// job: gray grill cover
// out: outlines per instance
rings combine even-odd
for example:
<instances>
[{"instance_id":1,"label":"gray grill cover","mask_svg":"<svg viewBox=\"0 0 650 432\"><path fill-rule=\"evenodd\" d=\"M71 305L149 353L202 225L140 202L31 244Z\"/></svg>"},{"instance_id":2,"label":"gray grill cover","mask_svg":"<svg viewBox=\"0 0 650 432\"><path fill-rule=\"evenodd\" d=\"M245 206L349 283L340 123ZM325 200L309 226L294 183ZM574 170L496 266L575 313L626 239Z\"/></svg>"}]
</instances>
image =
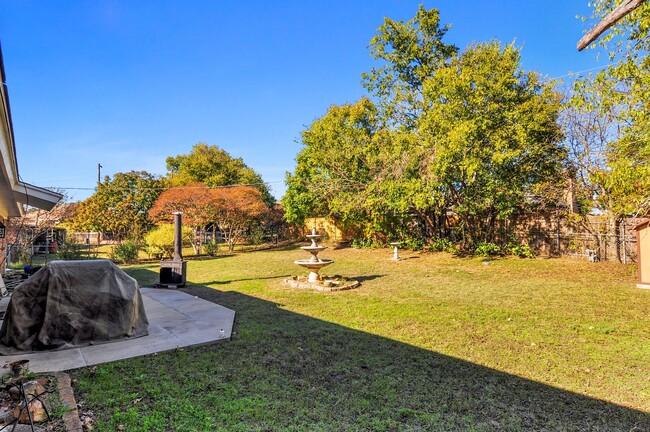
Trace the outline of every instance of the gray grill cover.
<instances>
[{"instance_id":1,"label":"gray grill cover","mask_svg":"<svg viewBox=\"0 0 650 432\"><path fill-rule=\"evenodd\" d=\"M141 295L136 281L111 262L106 260L89 260L85 261L52 261L15 289L10 300L0 331L0 353L4 355L22 352L63 349L104 343L124 338L140 337L148 334L148 324Z\"/></svg>"}]
</instances>

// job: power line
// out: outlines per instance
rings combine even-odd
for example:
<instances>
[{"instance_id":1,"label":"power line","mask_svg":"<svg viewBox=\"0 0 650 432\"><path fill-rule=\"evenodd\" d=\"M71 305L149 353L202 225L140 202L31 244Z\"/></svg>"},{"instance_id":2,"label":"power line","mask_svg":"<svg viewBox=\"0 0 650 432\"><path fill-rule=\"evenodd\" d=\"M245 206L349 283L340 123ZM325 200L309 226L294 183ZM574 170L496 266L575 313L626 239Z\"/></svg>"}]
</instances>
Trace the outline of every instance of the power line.
<instances>
[{"instance_id":1,"label":"power line","mask_svg":"<svg viewBox=\"0 0 650 432\"><path fill-rule=\"evenodd\" d=\"M185 186L177 186L189 189L215 189L230 188L246 186L253 186L267 185L284 182L284 180L276 180L278 181L261 182L255 183L237 184L214 186L199 185ZM114 190L167 190L173 187L110 187ZM74 190L89 191L96 191L97 187L76 187L54 186L46 186L43 188L50 189Z\"/></svg>"},{"instance_id":2,"label":"power line","mask_svg":"<svg viewBox=\"0 0 650 432\"><path fill-rule=\"evenodd\" d=\"M558 79L570 76L576 76L583 73L602 69L615 65L612 63L604 65L595 67L583 70L574 72L570 72L564 75L550 78L551 79Z\"/></svg>"}]
</instances>

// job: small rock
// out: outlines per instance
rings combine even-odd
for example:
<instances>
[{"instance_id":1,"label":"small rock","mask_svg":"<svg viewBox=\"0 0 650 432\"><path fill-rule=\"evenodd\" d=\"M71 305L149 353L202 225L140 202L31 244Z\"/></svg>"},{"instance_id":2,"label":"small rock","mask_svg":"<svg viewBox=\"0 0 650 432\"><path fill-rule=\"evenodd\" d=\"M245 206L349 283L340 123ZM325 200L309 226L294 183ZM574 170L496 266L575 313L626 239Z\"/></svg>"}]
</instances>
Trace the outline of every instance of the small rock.
<instances>
[{"instance_id":1,"label":"small rock","mask_svg":"<svg viewBox=\"0 0 650 432\"><path fill-rule=\"evenodd\" d=\"M20 398L20 390L18 387L12 386L11 386L8 391L8 392L10 396L13 400L19 400Z\"/></svg>"},{"instance_id":2,"label":"small rock","mask_svg":"<svg viewBox=\"0 0 650 432\"><path fill-rule=\"evenodd\" d=\"M31 415L33 422L41 422L47 420L47 415L44 407L42 403L38 400L32 400L28 405L28 409L24 409L21 416L21 408L25 405L22 403L13 410L14 417L19 418L19 423L27 424L31 423L30 422L28 411Z\"/></svg>"},{"instance_id":3,"label":"small rock","mask_svg":"<svg viewBox=\"0 0 650 432\"><path fill-rule=\"evenodd\" d=\"M15 418L11 409L8 409L8 410L0 412L0 423L5 424L9 424L13 422Z\"/></svg>"},{"instance_id":4,"label":"small rock","mask_svg":"<svg viewBox=\"0 0 650 432\"><path fill-rule=\"evenodd\" d=\"M2 368L9 368L10 370L9 374L13 377L21 377L28 370L29 366L29 360L23 359L18 360L13 360L6 363Z\"/></svg>"},{"instance_id":5,"label":"small rock","mask_svg":"<svg viewBox=\"0 0 650 432\"><path fill-rule=\"evenodd\" d=\"M46 432L46 430L42 428L36 426L32 429L31 425L21 424L17 424L14 429L9 429L14 431L15 432Z\"/></svg>"},{"instance_id":6,"label":"small rock","mask_svg":"<svg viewBox=\"0 0 650 432\"><path fill-rule=\"evenodd\" d=\"M35 380L24 383L22 386L25 393L28 399L33 399L34 396L39 396L46 392L46 391L42 384ZM20 388L12 385L9 389L9 393L13 400L20 400Z\"/></svg>"}]
</instances>

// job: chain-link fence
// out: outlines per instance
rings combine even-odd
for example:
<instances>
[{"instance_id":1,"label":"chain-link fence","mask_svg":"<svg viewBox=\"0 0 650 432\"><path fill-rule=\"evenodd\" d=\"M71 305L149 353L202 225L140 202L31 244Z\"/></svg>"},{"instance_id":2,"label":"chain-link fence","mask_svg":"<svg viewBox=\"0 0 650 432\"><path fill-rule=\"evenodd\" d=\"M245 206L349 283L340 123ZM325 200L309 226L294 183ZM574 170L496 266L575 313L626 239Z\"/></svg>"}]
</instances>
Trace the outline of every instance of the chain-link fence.
<instances>
[{"instance_id":1,"label":"chain-link fence","mask_svg":"<svg viewBox=\"0 0 650 432\"><path fill-rule=\"evenodd\" d=\"M539 219L526 222L517 232L518 237L527 241L529 245L541 255L556 256L581 256L595 260L628 263L637 262L637 240L636 233L632 228L642 219L630 218L614 221L596 216L591 216L577 222L570 220L566 217Z\"/></svg>"}]
</instances>

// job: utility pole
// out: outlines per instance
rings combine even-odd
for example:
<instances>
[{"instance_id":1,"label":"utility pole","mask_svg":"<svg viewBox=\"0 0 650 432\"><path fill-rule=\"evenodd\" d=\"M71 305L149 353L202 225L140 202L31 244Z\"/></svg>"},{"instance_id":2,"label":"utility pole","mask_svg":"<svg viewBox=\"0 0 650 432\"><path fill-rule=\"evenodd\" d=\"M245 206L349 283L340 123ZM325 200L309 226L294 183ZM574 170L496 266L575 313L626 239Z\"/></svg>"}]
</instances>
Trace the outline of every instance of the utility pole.
<instances>
[{"instance_id":1,"label":"utility pole","mask_svg":"<svg viewBox=\"0 0 650 432\"><path fill-rule=\"evenodd\" d=\"M102 166L99 162L97 165L97 184L98 188L101 182L101 170Z\"/></svg>"}]
</instances>

